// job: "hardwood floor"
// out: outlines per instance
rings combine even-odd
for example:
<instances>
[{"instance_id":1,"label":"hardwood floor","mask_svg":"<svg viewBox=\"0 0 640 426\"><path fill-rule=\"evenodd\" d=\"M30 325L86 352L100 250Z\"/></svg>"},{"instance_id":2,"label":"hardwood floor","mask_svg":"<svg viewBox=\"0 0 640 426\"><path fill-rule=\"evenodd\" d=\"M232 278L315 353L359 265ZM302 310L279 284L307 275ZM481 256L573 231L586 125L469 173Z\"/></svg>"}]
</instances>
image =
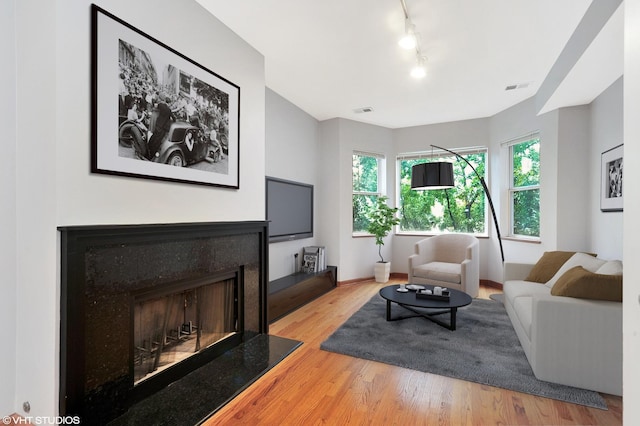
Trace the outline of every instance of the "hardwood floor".
<instances>
[{"instance_id":1,"label":"hardwood floor","mask_svg":"<svg viewBox=\"0 0 640 426\"><path fill-rule=\"evenodd\" d=\"M272 324L270 334L304 341L302 346L224 407L204 424L208 426L236 424L261 425L333 425L338 424L371 425L622 425L622 398L603 394L610 410L600 410L407 369L323 351L318 348L325 339L385 285L371 281L341 286ZM480 297L485 297L500 290L483 286Z\"/></svg>"}]
</instances>

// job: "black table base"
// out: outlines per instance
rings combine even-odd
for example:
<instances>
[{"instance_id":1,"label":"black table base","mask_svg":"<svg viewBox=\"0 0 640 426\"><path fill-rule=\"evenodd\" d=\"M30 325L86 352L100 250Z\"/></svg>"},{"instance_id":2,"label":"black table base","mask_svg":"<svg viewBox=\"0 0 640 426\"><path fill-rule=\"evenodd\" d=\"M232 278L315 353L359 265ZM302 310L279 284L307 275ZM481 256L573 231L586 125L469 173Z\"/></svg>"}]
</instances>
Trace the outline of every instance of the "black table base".
<instances>
[{"instance_id":1,"label":"black table base","mask_svg":"<svg viewBox=\"0 0 640 426\"><path fill-rule=\"evenodd\" d=\"M457 307L438 311L430 312L419 311L401 303L393 302L406 309L414 313L414 315L399 316L391 319L391 305L392 301L388 300L386 302L386 321L394 321L418 317L422 317L450 330L456 330L456 319ZM450 315L449 324L434 317L438 315L448 314Z\"/></svg>"}]
</instances>

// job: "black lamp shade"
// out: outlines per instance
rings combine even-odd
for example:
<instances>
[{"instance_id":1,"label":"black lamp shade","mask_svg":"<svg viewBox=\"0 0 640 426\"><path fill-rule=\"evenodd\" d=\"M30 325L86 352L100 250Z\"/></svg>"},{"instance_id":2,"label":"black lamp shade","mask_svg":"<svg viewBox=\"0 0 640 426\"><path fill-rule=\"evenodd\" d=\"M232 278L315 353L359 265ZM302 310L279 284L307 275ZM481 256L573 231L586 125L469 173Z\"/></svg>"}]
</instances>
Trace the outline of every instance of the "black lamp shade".
<instances>
[{"instance_id":1,"label":"black lamp shade","mask_svg":"<svg viewBox=\"0 0 640 426\"><path fill-rule=\"evenodd\" d=\"M418 190L423 190L444 189L454 187L453 166L452 162L430 162L412 166L411 189Z\"/></svg>"}]
</instances>

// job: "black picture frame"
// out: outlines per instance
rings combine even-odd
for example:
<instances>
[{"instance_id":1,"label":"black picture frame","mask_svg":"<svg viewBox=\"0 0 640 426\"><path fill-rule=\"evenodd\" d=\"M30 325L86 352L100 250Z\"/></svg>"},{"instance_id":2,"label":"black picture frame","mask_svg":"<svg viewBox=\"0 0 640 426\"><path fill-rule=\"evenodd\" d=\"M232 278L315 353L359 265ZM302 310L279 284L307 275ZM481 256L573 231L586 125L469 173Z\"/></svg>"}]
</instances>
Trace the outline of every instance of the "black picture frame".
<instances>
[{"instance_id":1,"label":"black picture frame","mask_svg":"<svg viewBox=\"0 0 640 426\"><path fill-rule=\"evenodd\" d=\"M91 172L96 173L239 189L240 151L240 87L110 13L93 4L91 8L92 26L92 131Z\"/></svg>"},{"instance_id":2,"label":"black picture frame","mask_svg":"<svg viewBox=\"0 0 640 426\"><path fill-rule=\"evenodd\" d=\"M600 208L602 212L619 212L623 211L623 204L624 200L623 195L623 144L606 151L601 154L601 185Z\"/></svg>"}]
</instances>

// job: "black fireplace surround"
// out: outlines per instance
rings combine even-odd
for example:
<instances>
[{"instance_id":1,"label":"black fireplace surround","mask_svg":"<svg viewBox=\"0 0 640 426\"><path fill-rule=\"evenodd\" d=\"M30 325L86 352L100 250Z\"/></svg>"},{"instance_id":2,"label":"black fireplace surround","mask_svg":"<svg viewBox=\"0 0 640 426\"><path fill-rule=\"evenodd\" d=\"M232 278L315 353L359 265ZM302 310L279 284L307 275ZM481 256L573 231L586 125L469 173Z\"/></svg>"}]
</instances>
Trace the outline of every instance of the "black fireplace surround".
<instances>
[{"instance_id":1,"label":"black fireplace surround","mask_svg":"<svg viewBox=\"0 0 640 426\"><path fill-rule=\"evenodd\" d=\"M123 414L133 405L244 342L268 333L267 309L268 223L263 221L207 223L60 227L61 247L61 304L60 415L79 415L87 423L105 423ZM236 280L238 291L237 313L238 332L157 375L134 386L133 302L138 293L174 286L178 283L221 279Z\"/></svg>"}]
</instances>

